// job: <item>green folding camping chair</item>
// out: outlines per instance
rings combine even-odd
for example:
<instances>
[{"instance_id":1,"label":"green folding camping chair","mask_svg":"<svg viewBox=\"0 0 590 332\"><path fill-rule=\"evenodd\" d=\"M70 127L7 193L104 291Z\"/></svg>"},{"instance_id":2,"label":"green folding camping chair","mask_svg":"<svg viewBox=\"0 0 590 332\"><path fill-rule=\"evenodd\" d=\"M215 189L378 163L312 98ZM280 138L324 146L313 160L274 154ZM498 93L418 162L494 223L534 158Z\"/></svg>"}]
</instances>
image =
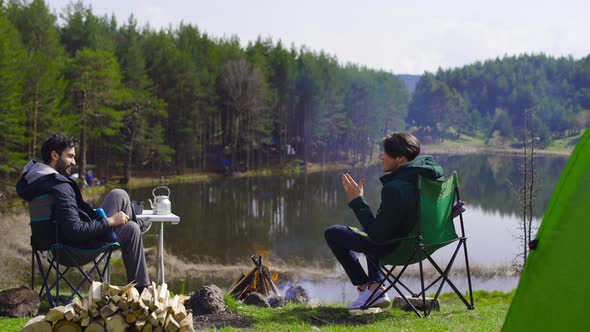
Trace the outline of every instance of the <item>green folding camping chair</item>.
<instances>
[{"instance_id":1,"label":"green folding camping chair","mask_svg":"<svg viewBox=\"0 0 590 332\"><path fill-rule=\"evenodd\" d=\"M37 265L39 274L42 280L42 285L39 293L40 299L47 298L50 307L60 306L60 284L66 283L71 293L66 299L66 303L70 302L75 295L82 299L81 289L86 283L91 284L93 280L91 275L96 274L101 282L108 280L108 268L112 251L120 247L118 242L109 242L99 247L89 248L78 248L67 245L60 241L59 226L52 216L51 208L52 204L52 197L48 193L34 198L29 203L32 254L31 261L31 289L35 289L35 271ZM71 272L78 271L82 277L82 281L76 282L70 278ZM86 264L90 265L87 269L83 268ZM51 294L55 290L55 297ZM49 278L54 274L55 278Z\"/></svg>"},{"instance_id":2,"label":"green folding camping chair","mask_svg":"<svg viewBox=\"0 0 590 332\"><path fill-rule=\"evenodd\" d=\"M375 295L380 288L387 285L385 292L393 288L419 317L428 317L444 285L448 284L469 309L474 309L470 272L462 213L459 217L461 232L461 238L457 235L451 214L454 203L460 200L457 175L454 171L449 178L443 181L430 180L420 176L418 180L419 202L419 217L414 228L407 237L392 240L382 244L390 246L395 243L399 244L389 255L380 258L378 264L385 276L380 285L361 309L366 309L377 299ZM468 301L449 278L450 271L461 248L463 249L470 301ZM415 263L419 263L421 290L417 293L411 290L401 279L408 266ZM431 256L436 250L453 243L457 243L453 255L443 269ZM439 274L435 279L425 286L424 265L426 259ZM408 299L400 288L410 293L415 298L421 297L423 316L419 311ZM426 305L426 291L438 284L438 288L434 297L429 306ZM397 266L402 268L399 272L394 272Z\"/></svg>"}]
</instances>

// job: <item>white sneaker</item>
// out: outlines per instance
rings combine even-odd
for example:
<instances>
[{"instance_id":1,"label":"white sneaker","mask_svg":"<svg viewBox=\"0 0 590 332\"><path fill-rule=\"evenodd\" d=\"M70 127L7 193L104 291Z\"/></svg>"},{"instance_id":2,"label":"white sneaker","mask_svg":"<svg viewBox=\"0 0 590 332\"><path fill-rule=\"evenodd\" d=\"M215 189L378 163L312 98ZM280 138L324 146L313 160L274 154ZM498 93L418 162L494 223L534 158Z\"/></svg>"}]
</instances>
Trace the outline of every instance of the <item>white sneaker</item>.
<instances>
[{"instance_id":1,"label":"white sneaker","mask_svg":"<svg viewBox=\"0 0 590 332\"><path fill-rule=\"evenodd\" d=\"M359 297L355 301L348 305L348 309L360 309L367 301L373 292L368 287L363 291L359 291ZM389 306L391 302L387 294L383 292L383 289L381 289L374 295L378 297L370 306L372 308L384 308Z\"/></svg>"}]
</instances>

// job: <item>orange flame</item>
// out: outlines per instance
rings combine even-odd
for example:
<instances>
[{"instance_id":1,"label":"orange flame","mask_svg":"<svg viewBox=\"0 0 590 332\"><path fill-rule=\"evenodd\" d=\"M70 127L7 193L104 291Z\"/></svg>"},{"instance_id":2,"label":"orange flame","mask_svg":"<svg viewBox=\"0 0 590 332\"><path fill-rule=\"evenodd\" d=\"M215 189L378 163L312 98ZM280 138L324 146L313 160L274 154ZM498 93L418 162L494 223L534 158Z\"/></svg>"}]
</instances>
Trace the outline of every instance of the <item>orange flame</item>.
<instances>
[{"instance_id":1,"label":"orange flame","mask_svg":"<svg viewBox=\"0 0 590 332\"><path fill-rule=\"evenodd\" d=\"M255 250L256 255L262 256L265 260L270 256L271 252L270 250L266 249L263 245L255 243L253 246L254 252Z\"/></svg>"},{"instance_id":2,"label":"orange flame","mask_svg":"<svg viewBox=\"0 0 590 332\"><path fill-rule=\"evenodd\" d=\"M278 280L279 273L277 272L272 273L270 276L271 281L261 276L259 271L253 271L253 280L249 287L248 286L248 291L256 291L260 289L271 289L271 283ZM263 264L265 267L265 269L270 269L271 264L268 258L272 252L260 244L256 243L252 245L255 252L254 256L257 260L260 255L263 259ZM264 285L261 284L264 283Z\"/></svg>"},{"instance_id":3,"label":"orange flame","mask_svg":"<svg viewBox=\"0 0 590 332\"><path fill-rule=\"evenodd\" d=\"M258 280L259 279L258 276L258 271L255 271L254 274L254 278L253 282L250 287L250 289L255 290L257 288Z\"/></svg>"}]
</instances>

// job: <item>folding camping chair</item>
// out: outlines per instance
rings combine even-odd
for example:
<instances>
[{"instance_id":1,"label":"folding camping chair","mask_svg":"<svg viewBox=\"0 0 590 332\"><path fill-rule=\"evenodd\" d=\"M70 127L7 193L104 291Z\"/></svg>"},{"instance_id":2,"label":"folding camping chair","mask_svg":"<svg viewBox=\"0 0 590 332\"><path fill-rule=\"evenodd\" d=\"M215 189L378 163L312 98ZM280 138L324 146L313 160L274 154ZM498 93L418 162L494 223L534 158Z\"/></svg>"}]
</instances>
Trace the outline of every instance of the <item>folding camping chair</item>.
<instances>
[{"instance_id":1,"label":"folding camping chair","mask_svg":"<svg viewBox=\"0 0 590 332\"><path fill-rule=\"evenodd\" d=\"M111 242L97 248L77 248L61 243L59 233L59 225L51 216L52 197L48 193L34 198L29 204L32 254L31 265L31 289L35 289L35 265L37 265L43 283L39 293L41 299L46 298L52 308L60 304L60 284L63 282L67 284L73 293L67 298L66 303L71 301L75 295L82 298L80 292L81 287L87 282L92 283L91 275L95 272L102 283L108 275L108 267L112 251L120 247L117 242ZM82 280L77 282L67 279L74 274L65 275L71 270L81 272ZM83 266L92 262L92 266L85 270ZM51 271L55 271L55 277L50 279ZM50 293L55 289L55 297ZM47 234L56 234L53 237ZM59 269L63 265L65 269Z\"/></svg>"},{"instance_id":2,"label":"folding camping chair","mask_svg":"<svg viewBox=\"0 0 590 332\"><path fill-rule=\"evenodd\" d=\"M393 240L383 244L390 246L397 243L397 247L388 255L379 259L378 264L385 276L381 283L361 309L367 309L377 298L376 294L381 287L388 283L385 292L393 288L419 317L427 317L430 313L445 283L449 285L466 306L470 309L474 309L470 272L462 213L459 217L461 232L461 238L457 235L451 214L454 203L460 200L457 175L454 171L449 178L443 181L431 180L419 176L418 182L419 200L419 217L414 228L407 237ZM450 279L449 274L461 247L463 249L470 301L469 303ZM400 280L408 266L415 263L419 264L421 291L417 293L413 291ZM443 270L431 256L435 251L454 242L458 242L452 256ZM425 287L423 260L427 260L438 273L437 277ZM408 292L415 298L422 297L423 316L401 290L400 287ZM438 283L438 288L433 299L428 308L426 304L425 292ZM394 268L401 267L400 273L394 273ZM388 270L387 266L392 266Z\"/></svg>"}]
</instances>

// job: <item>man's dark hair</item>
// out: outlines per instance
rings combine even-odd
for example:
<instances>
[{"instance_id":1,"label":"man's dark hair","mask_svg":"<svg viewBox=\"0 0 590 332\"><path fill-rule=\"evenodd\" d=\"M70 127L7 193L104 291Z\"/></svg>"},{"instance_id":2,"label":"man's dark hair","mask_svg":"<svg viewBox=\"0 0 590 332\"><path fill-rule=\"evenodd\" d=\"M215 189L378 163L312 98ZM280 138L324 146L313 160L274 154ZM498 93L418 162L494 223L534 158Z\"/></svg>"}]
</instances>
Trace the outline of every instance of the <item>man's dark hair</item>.
<instances>
[{"instance_id":1,"label":"man's dark hair","mask_svg":"<svg viewBox=\"0 0 590 332\"><path fill-rule=\"evenodd\" d=\"M51 152L56 151L60 156L64 149L76 147L78 141L73 137L68 137L64 135L60 134L52 134L43 144L41 150L42 158L44 163L49 164L51 161Z\"/></svg>"},{"instance_id":2,"label":"man's dark hair","mask_svg":"<svg viewBox=\"0 0 590 332\"><path fill-rule=\"evenodd\" d=\"M394 158L404 156L410 161L416 158L420 153L420 143L418 139L410 133L406 132L394 132L389 135L383 138L383 147L386 154Z\"/></svg>"}]
</instances>

